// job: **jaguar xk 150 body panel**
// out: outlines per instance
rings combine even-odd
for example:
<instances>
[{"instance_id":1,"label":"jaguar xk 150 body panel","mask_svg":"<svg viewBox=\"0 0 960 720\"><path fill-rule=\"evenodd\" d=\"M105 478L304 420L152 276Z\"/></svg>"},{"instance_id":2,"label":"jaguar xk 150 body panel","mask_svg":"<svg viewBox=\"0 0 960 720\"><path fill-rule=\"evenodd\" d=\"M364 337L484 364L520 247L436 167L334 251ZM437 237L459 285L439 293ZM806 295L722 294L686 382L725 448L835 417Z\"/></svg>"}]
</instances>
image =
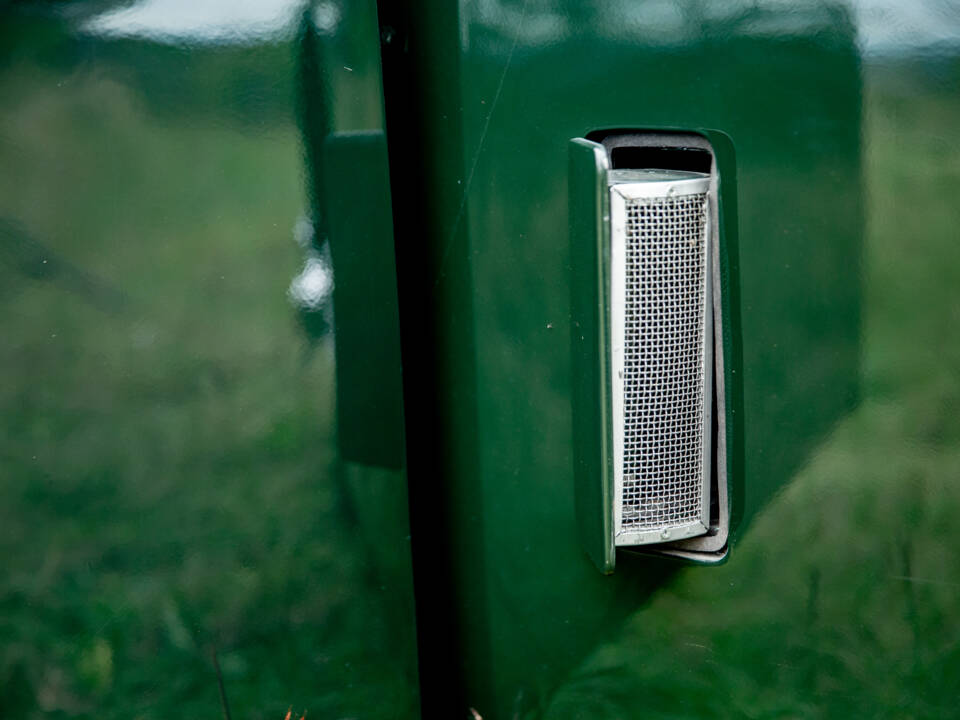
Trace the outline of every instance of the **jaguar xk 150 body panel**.
<instances>
[{"instance_id":1,"label":"jaguar xk 150 body panel","mask_svg":"<svg viewBox=\"0 0 960 720\"><path fill-rule=\"evenodd\" d=\"M960 468L958 304L960 207L953 199L960 159L960 13L939 2L582 2L578 0L321 0L236 4L150 0L88 3L17 2L0 9L0 467L0 715L14 717L281 717L290 709L316 717L606 718L788 716L951 716L957 708ZM603 495L578 494L575 467L592 420L574 398L602 392L572 352L589 255L574 243L582 179L571 175L570 140L620 133L690 133L711 144L719 181L723 468L729 494L729 543L706 565L619 547L603 575L584 540L583 506Z\"/></svg>"}]
</instances>

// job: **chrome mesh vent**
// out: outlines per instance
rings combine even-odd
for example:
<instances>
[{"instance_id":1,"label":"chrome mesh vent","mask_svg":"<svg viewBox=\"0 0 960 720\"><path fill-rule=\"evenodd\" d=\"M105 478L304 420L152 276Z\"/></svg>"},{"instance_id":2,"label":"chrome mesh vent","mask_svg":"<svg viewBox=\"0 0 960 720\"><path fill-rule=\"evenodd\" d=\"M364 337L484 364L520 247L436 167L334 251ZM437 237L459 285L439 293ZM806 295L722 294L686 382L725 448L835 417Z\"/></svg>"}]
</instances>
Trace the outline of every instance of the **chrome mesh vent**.
<instances>
[{"instance_id":1,"label":"chrome mesh vent","mask_svg":"<svg viewBox=\"0 0 960 720\"><path fill-rule=\"evenodd\" d=\"M674 198L633 200L627 203L626 292L624 368L624 447L621 528L642 530L678 526L699 520L702 510L704 289L706 198L705 193Z\"/></svg>"},{"instance_id":2,"label":"chrome mesh vent","mask_svg":"<svg viewBox=\"0 0 960 720\"><path fill-rule=\"evenodd\" d=\"M653 182L632 198L628 189L612 209L620 214L620 251L613 254L623 265L613 273L613 281L622 285L613 292L622 304L613 317L618 348L614 367L616 403L619 408L616 438L618 450L616 528L618 544L636 544L689 537L706 531L709 476L709 369L708 256L709 199L705 180L696 186L702 192L673 192L652 196Z\"/></svg>"}]
</instances>

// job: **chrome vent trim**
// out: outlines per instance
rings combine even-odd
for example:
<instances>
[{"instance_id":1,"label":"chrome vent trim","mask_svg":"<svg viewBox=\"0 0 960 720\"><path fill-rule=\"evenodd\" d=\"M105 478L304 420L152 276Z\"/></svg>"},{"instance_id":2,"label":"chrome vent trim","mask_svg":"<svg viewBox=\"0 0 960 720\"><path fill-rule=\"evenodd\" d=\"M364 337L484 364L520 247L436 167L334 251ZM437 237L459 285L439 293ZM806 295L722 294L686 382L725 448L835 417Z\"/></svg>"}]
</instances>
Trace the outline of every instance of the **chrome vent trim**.
<instances>
[{"instance_id":1,"label":"chrome vent trim","mask_svg":"<svg viewBox=\"0 0 960 720\"><path fill-rule=\"evenodd\" d=\"M697 173L613 170L609 172L611 225L611 308L614 439L614 525L616 546L636 545L685 539L706 533L709 523L711 436L712 362L711 177Z\"/></svg>"}]
</instances>

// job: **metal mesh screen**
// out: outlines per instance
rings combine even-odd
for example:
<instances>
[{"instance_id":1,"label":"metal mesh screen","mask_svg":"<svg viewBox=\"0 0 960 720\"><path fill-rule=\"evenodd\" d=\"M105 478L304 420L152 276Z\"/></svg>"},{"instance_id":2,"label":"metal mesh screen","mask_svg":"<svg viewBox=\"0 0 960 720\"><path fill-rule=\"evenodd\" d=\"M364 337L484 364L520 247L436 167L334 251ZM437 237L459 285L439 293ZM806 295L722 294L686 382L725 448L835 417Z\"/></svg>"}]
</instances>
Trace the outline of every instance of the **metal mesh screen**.
<instances>
[{"instance_id":1,"label":"metal mesh screen","mask_svg":"<svg viewBox=\"0 0 960 720\"><path fill-rule=\"evenodd\" d=\"M707 194L703 193L671 197L630 199L626 202L625 293L623 376L623 444L621 532L642 531L687 525L701 519L703 497L704 355Z\"/></svg>"}]
</instances>

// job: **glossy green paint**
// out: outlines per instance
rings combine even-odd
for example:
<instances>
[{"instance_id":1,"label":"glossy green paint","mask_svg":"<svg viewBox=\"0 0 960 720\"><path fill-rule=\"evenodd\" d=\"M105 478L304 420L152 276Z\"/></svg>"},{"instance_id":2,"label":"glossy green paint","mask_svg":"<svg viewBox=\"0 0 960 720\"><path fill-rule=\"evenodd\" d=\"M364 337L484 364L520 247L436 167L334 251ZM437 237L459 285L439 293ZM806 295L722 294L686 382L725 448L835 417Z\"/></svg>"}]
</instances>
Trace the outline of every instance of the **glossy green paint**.
<instances>
[{"instance_id":1,"label":"glossy green paint","mask_svg":"<svg viewBox=\"0 0 960 720\"><path fill-rule=\"evenodd\" d=\"M0 19L0 507L0 718L224 718L213 657L216 653L232 718L282 719L290 708L311 717L411 718L419 716L414 610L402 432L395 287L375 6L354 0L303 7L298 3L248 5L102 2L4 4Z\"/></svg>"},{"instance_id":2,"label":"glossy green paint","mask_svg":"<svg viewBox=\"0 0 960 720\"><path fill-rule=\"evenodd\" d=\"M574 429L571 435L576 512L579 536L584 549L600 571L606 574L614 572L615 556L612 510L614 481L612 428L608 409L612 406L608 359L611 353L609 319L610 286L609 193L607 182L608 160L603 145L581 138L571 140L569 148L569 185L571 296L570 330L571 336L571 407Z\"/></svg>"},{"instance_id":3,"label":"glossy green paint","mask_svg":"<svg viewBox=\"0 0 960 720\"><path fill-rule=\"evenodd\" d=\"M698 3L631 4L521 3L381 4L381 31L395 40L384 47L387 126L394 182L395 204L405 390L430 410L406 414L413 483L428 483L432 513L413 519L415 563L431 566L430 586L418 579L418 600L438 593L448 607L442 623L458 632L450 644L421 644L424 687L445 695L424 700L437 717L472 707L483 717L631 717L683 707L685 688L643 672L658 665L693 673L685 638L672 631L664 615L642 610L689 575L703 592L683 604L706 618L735 573L746 587L764 581L738 553L759 513L782 490L839 420L856 407L860 382L863 195L861 166L862 76L854 17L843 5L750 3L716 11ZM730 404L729 446L734 520L738 527L725 568L689 567L623 551L611 576L600 575L582 547L577 524L571 399L580 380L570 369L570 292L578 258L569 254L569 141L602 128L714 130L736 150L735 172L721 171L727 191L736 195L724 219L738 245L724 272L741 326L725 325L728 374L743 402ZM699 712L721 714L733 687L718 682L695 698ZM646 659L615 643L618 637L647 628ZM776 654L744 659L734 641L725 663L756 669ZM417 538L438 536L449 552L420 554ZM609 563L609 548L600 546L591 554ZM411 376L412 365L432 369Z\"/></svg>"},{"instance_id":4,"label":"glossy green paint","mask_svg":"<svg viewBox=\"0 0 960 720\"><path fill-rule=\"evenodd\" d=\"M333 298L338 325L336 338L338 431L339 449L344 458L367 465L400 468L403 456L403 427L399 324L387 149L383 130L331 134L324 143L322 172L326 174L324 203L332 260L336 274Z\"/></svg>"},{"instance_id":5,"label":"glossy green paint","mask_svg":"<svg viewBox=\"0 0 960 720\"><path fill-rule=\"evenodd\" d=\"M109 3L21 3L3 9L0 27L0 321L0 423L0 715L16 717L169 717L218 715L220 708L211 653L217 651L234 717L281 717L290 704L315 716L412 717L418 715L405 494L409 486L424 717L498 718L951 716L957 705L960 554L956 550L960 384L956 170L960 163L960 65L950 7L936 16L940 44L917 45L914 22L891 22L878 51L868 23L875 4L739 3L405 2L380 6L392 200L385 199L376 17L370 2L323 2L288 13L269 8L251 27L231 16L214 22L142 1L114 17ZM691 567L621 552L613 575L599 575L577 536L572 443L571 268L568 142L600 128L722 130L711 141L718 154L736 149L736 179L723 170L739 244L724 272L742 327L729 327L731 378L742 384L728 440L740 532L723 567ZM381 361L347 368L343 360L375 339L345 321L389 323L391 278L363 276L363 263L388 264L386 202L394 218L408 472L393 470L404 429L384 420L398 409L395 338L383 337ZM381 301L333 314L317 286L331 262L347 298L371 289ZM348 185L366 178L380 189L368 198L381 217L358 217ZM302 250L287 238L299 214ZM382 437L358 436L348 428L376 428ZM392 394L379 410L376 386Z\"/></svg>"}]
</instances>

